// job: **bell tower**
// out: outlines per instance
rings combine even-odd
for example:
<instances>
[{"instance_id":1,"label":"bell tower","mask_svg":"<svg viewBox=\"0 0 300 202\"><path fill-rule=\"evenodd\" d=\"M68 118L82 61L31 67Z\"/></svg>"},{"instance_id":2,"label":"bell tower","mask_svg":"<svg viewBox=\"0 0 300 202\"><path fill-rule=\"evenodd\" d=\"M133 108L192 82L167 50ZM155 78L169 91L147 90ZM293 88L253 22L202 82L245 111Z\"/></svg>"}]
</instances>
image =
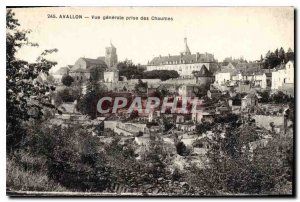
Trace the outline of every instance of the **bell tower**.
<instances>
[{"instance_id":1,"label":"bell tower","mask_svg":"<svg viewBox=\"0 0 300 202\"><path fill-rule=\"evenodd\" d=\"M105 61L109 69L110 68L114 66L117 65L118 61L117 52L116 54L116 49L113 45L111 42L109 47L106 47L105 54Z\"/></svg>"}]
</instances>

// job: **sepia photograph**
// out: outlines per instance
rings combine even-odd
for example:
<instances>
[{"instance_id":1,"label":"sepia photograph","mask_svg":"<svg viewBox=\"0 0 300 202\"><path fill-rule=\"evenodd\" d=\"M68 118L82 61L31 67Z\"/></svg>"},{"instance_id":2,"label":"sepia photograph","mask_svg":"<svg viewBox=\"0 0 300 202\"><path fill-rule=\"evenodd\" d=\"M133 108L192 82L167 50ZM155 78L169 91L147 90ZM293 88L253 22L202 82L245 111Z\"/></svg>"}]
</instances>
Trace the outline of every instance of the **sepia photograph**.
<instances>
[{"instance_id":1,"label":"sepia photograph","mask_svg":"<svg viewBox=\"0 0 300 202\"><path fill-rule=\"evenodd\" d=\"M87 7L7 7L6 8L6 196L37 196L122 197L151 197L155 196L176 197L254 197L295 196L295 77L295 7L287 7L135 7Z\"/></svg>"}]
</instances>

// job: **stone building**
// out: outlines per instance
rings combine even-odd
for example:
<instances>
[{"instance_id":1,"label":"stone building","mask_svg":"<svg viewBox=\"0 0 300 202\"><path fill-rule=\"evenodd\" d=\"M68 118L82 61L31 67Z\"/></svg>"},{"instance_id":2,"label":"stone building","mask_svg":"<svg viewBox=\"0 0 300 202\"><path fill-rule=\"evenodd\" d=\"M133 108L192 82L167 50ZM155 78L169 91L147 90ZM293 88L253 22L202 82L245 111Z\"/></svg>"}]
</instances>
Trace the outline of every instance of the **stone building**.
<instances>
[{"instance_id":1,"label":"stone building","mask_svg":"<svg viewBox=\"0 0 300 202\"><path fill-rule=\"evenodd\" d=\"M202 85L209 85L213 83L214 81L214 77L210 71L209 71L205 65L201 65L203 66L201 67L200 71L196 71L194 74L196 78L196 83L201 86Z\"/></svg>"},{"instance_id":2,"label":"stone building","mask_svg":"<svg viewBox=\"0 0 300 202\"><path fill-rule=\"evenodd\" d=\"M105 48L105 57L101 56L96 59L87 58L83 57L78 59L70 70L69 74L73 77L75 81L85 82L86 81L92 78L93 80L93 78L97 80L108 82L117 82L119 79L119 73L117 69L118 58L117 55L117 50L111 43L110 46Z\"/></svg>"},{"instance_id":3,"label":"stone building","mask_svg":"<svg viewBox=\"0 0 300 202\"><path fill-rule=\"evenodd\" d=\"M92 77L98 77L99 79L100 80L104 78L103 75L104 70L108 67L107 66L105 62L103 60L86 58L82 57L77 60L72 68L73 69L70 69L69 75L73 77L75 81L77 81L84 82L88 80Z\"/></svg>"},{"instance_id":4,"label":"stone building","mask_svg":"<svg viewBox=\"0 0 300 202\"><path fill-rule=\"evenodd\" d=\"M117 65L118 61L117 50L111 42L109 47L106 47L105 56L105 63L107 64L108 68L113 67L115 67Z\"/></svg>"},{"instance_id":5,"label":"stone building","mask_svg":"<svg viewBox=\"0 0 300 202\"><path fill-rule=\"evenodd\" d=\"M174 55L162 56L154 57L147 65L146 71L159 70L174 70L178 72L180 76L186 78L190 77L194 77L193 72L196 71L200 71L201 68L204 64L211 72L215 72L217 67L215 59L213 54L208 53L200 54L198 51L196 54L192 54L188 46L187 42L187 38L184 38L184 50L179 54L181 55Z\"/></svg>"}]
</instances>

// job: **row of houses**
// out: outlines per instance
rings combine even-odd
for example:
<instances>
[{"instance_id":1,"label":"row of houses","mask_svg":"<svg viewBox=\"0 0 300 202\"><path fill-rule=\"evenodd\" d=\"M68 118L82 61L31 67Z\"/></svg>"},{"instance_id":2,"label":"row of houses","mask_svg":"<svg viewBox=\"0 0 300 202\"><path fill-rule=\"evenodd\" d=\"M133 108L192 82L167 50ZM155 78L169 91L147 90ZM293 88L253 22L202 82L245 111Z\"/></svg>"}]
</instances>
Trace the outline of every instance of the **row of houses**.
<instances>
[{"instance_id":1,"label":"row of houses","mask_svg":"<svg viewBox=\"0 0 300 202\"><path fill-rule=\"evenodd\" d=\"M294 83L294 61L289 61L285 64L283 64L273 69L261 69L259 64L248 64L244 66L243 65L235 66L231 63L227 65L222 67L220 71L215 74L215 84L220 85L234 85L240 82L247 82L251 83L255 87L260 87L264 89L269 88L273 90L281 90L281 88L285 88L293 87Z\"/></svg>"}]
</instances>

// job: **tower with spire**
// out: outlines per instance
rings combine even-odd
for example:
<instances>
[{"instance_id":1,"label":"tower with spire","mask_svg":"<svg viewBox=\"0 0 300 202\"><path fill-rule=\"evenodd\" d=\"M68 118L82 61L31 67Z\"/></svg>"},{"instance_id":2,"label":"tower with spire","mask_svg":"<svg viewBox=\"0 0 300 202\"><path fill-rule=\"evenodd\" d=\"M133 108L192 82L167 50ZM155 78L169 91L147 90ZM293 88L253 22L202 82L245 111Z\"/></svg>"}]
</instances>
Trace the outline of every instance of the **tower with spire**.
<instances>
[{"instance_id":1,"label":"tower with spire","mask_svg":"<svg viewBox=\"0 0 300 202\"><path fill-rule=\"evenodd\" d=\"M191 55L191 53L187 43L187 37L185 37L184 40L184 46L185 44L184 51L183 50L182 54L187 55Z\"/></svg>"}]
</instances>

